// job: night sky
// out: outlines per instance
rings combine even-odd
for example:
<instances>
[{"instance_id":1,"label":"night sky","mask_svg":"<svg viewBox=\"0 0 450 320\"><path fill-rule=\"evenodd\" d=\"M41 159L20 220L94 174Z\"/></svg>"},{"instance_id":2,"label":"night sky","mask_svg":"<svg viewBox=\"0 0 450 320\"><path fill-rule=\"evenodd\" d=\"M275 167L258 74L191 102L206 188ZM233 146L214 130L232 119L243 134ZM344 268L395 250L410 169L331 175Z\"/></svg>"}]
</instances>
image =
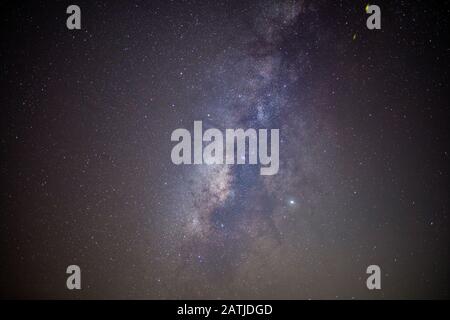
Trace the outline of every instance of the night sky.
<instances>
[{"instance_id":1,"label":"night sky","mask_svg":"<svg viewBox=\"0 0 450 320\"><path fill-rule=\"evenodd\" d=\"M367 30L364 1L74 1L1 1L1 63L1 125L0 298L241 299L318 299L449 298L449 86L448 4L432 9L427 1L377 1L382 13L381 30ZM171 133L179 127L192 131L194 120L202 120L204 128L280 128L280 171L274 176L261 176L255 165L174 165L171 160ZM66 289L66 267L72 264L81 266L82 291ZM372 264L380 265L382 289L369 291L366 286L366 267ZM71 4L80 5L82 30L66 29L66 7Z\"/></svg>"}]
</instances>

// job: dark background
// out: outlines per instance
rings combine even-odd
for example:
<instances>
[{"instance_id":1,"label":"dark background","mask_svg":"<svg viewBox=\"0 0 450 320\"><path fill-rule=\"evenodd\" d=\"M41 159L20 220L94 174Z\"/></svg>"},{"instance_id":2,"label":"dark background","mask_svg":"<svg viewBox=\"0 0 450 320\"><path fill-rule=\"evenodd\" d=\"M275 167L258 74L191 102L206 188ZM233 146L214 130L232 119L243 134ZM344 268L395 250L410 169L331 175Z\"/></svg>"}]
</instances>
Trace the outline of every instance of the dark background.
<instances>
[{"instance_id":1,"label":"dark background","mask_svg":"<svg viewBox=\"0 0 450 320\"><path fill-rule=\"evenodd\" d=\"M66 27L68 1L1 1L1 152L1 233L0 297L5 298L186 298L271 299L338 298L449 298L448 101L448 3L401 1L376 1L382 11L382 30L367 30L363 1L77 1L82 13L82 30L70 31ZM171 132L180 126L192 130L193 120L202 120L207 128L281 128L280 173L264 178L251 166L234 167L176 166L170 162ZM82 291L67 291L65 268L72 263L82 267ZM365 269L372 263L382 268L382 291L367 291Z\"/></svg>"}]
</instances>

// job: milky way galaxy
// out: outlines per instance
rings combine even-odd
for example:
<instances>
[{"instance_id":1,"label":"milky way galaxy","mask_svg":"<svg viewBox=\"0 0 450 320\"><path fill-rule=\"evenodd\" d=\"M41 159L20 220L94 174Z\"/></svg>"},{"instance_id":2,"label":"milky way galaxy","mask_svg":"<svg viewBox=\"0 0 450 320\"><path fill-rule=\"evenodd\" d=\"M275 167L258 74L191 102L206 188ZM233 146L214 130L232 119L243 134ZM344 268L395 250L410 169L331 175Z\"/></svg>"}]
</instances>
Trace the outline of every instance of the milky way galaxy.
<instances>
[{"instance_id":1,"label":"milky way galaxy","mask_svg":"<svg viewBox=\"0 0 450 320\"><path fill-rule=\"evenodd\" d=\"M449 54L443 42L449 24L424 3L382 4L382 30L367 30L365 3L354 1L193 1L77 1L82 11L82 30L66 30L65 3L38 2L14 4L11 0L2 4L2 159L2 297L61 298L230 299L449 298L448 149L448 103L444 93L448 88L448 72L443 66ZM171 133L179 127L192 131L194 121L202 121L203 129L280 129L279 173L261 176L260 165L177 165L171 162ZM65 268L72 263L81 266L84 290L72 293L65 289ZM367 266L374 264L381 266L383 289L371 291L366 288Z\"/></svg>"}]
</instances>

